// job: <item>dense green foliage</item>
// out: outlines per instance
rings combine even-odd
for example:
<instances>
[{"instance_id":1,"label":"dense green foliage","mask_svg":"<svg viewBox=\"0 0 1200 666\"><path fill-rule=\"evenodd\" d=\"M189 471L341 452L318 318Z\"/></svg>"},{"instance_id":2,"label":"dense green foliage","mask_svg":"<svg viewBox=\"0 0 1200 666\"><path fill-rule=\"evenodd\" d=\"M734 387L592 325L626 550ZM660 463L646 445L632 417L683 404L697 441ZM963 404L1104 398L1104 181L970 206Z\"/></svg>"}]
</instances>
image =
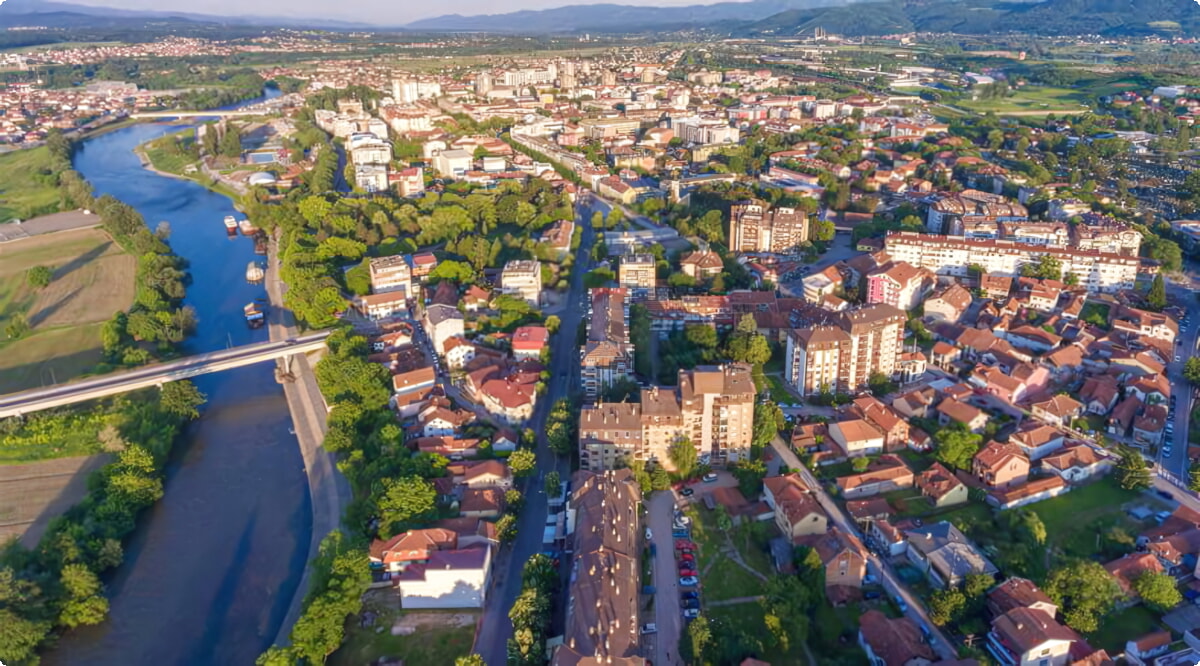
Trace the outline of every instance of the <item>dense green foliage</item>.
<instances>
[{"instance_id":1,"label":"dense green foliage","mask_svg":"<svg viewBox=\"0 0 1200 666\"><path fill-rule=\"evenodd\" d=\"M1116 581L1099 563L1091 561L1078 561L1050 572L1044 590L1059 606L1066 624L1075 630L1086 634L1096 631L1102 618L1112 610L1121 595L1121 590Z\"/></svg>"},{"instance_id":2,"label":"dense green foliage","mask_svg":"<svg viewBox=\"0 0 1200 666\"><path fill-rule=\"evenodd\" d=\"M119 417L108 421L108 429L97 436L108 450L119 451L114 460L93 474L85 500L51 522L37 549L30 551L12 542L0 556L0 661L11 664L36 663L35 649L49 638L56 627L68 628L102 622L109 610L98 575L119 565L124 557L120 542L133 531L139 513L162 497L162 473L171 448L187 419L168 407L164 392L156 398L121 400L118 407ZM42 423L74 423L76 419L57 417L38 420ZM104 417L78 415L90 424Z\"/></svg>"},{"instance_id":3,"label":"dense green foliage","mask_svg":"<svg viewBox=\"0 0 1200 666\"><path fill-rule=\"evenodd\" d=\"M507 662L509 666L539 666L545 663L544 654L554 607L552 602L559 578L557 568L547 556L541 553L533 555L522 568L522 587L508 614L513 626L513 638L509 639L507 646Z\"/></svg>"}]
</instances>

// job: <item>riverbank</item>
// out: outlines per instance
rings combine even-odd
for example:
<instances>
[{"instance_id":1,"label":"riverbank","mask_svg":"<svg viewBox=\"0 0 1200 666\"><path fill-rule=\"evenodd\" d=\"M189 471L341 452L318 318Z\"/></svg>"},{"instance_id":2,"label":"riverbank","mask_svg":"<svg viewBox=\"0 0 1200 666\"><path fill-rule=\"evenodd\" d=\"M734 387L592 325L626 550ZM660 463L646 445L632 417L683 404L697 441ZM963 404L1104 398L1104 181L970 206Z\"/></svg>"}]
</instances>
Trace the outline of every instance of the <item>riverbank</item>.
<instances>
[{"instance_id":1,"label":"riverbank","mask_svg":"<svg viewBox=\"0 0 1200 666\"><path fill-rule=\"evenodd\" d=\"M201 176L208 176L199 171L195 174L185 174L173 172L160 168L153 162L145 148L148 143L159 139L153 139L135 147L134 152L145 169L161 176L193 182L213 192L229 198L236 209L240 210L240 199L242 195L231 188L219 182Z\"/></svg>"}]
</instances>

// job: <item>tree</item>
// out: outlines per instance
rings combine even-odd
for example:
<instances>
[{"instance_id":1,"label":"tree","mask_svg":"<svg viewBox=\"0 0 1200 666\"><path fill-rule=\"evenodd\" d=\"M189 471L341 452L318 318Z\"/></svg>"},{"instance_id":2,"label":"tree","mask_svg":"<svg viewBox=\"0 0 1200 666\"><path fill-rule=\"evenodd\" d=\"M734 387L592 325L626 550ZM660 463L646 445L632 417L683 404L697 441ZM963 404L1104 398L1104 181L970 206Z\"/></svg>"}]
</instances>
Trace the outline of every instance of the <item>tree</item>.
<instances>
[{"instance_id":1,"label":"tree","mask_svg":"<svg viewBox=\"0 0 1200 666\"><path fill-rule=\"evenodd\" d=\"M711 326L703 324L687 324L684 328L684 336L687 341L692 344L703 349L711 350L716 348L718 344L718 336L715 328Z\"/></svg>"},{"instance_id":2,"label":"tree","mask_svg":"<svg viewBox=\"0 0 1200 666\"><path fill-rule=\"evenodd\" d=\"M1194 385L1200 386L1200 357L1193 356L1186 360L1183 370L1183 376L1188 382Z\"/></svg>"},{"instance_id":3,"label":"tree","mask_svg":"<svg viewBox=\"0 0 1200 666\"><path fill-rule=\"evenodd\" d=\"M1166 613L1179 605L1184 600L1179 590L1175 578L1169 574L1162 572L1145 571L1133 581L1133 588L1142 601L1160 614Z\"/></svg>"},{"instance_id":4,"label":"tree","mask_svg":"<svg viewBox=\"0 0 1200 666\"><path fill-rule=\"evenodd\" d=\"M242 148L238 129L231 124L227 124L224 132L221 136L219 142L219 148L221 156L229 158L237 158L241 156Z\"/></svg>"},{"instance_id":5,"label":"tree","mask_svg":"<svg viewBox=\"0 0 1200 666\"><path fill-rule=\"evenodd\" d=\"M1026 264L1022 266L1021 273L1023 277L1031 277L1055 280L1062 280L1062 273L1061 262L1057 257L1047 254L1039 257L1035 262Z\"/></svg>"},{"instance_id":6,"label":"tree","mask_svg":"<svg viewBox=\"0 0 1200 666\"><path fill-rule=\"evenodd\" d=\"M730 337L727 349L727 354L732 360L757 365L765 364L771 357L770 345L765 337L757 332L757 323L752 313L745 313L739 321L736 329Z\"/></svg>"},{"instance_id":7,"label":"tree","mask_svg":"<svg viewBox=\"0 0 1200 666\"><path fill-rule=\"evenodd\" d=\"M185 419L195 419L199 417L199 412L198 408L206 402L207 396L198 390L190 380L177 380L163 385L160 400L160 406L166 411Z\"/></svg>"},{"instance_id":8,"label":"tree","mask_svg":"<svg viewBox=\"0 0 1200 666\"><path fill-rule=\"evenodd\" d=\"M549 333L553 334L557 332L561 325L561 319L556 315L550 315L545 319L544 324Z\"/></svg>"},{"instance_id":9,"label":"tree","mask_svg":"<svg viewBox=\"0 0 1200 666\"><path fill-rule=\"evenodd\" d=\"M513 541L517 534L517 518L512 514L504 514L495 522L497 538L501 543L509 543Z\"/></svg>"},{"instance_id":10,"label":"tree","mask_svg":"<svg viewBox=\"0 0 1200 666\"><path fill-rule=\"evenodd\" d=\"M512 488L505 492L504 498L507 511L514 514L518 514L523 506L524 502L524 497L520 490Z\"/></svg>"},{"instance_id":11,"label":"tree","mask_svg":"<svg viewBox=\"0 0 1200 666\"><path fill-rule=\"evenodd\" d=\"M544 481L545 491L548 497L557 497L561 490L561 480L559 472L556 470L552 470L546 474Z\"/></svg>"},{"instance_id":12,"label":"tree","mask_svg":"<svg viewBox=\"0 0 1200 666\"><path fill-rule=\"evenodd\" d=\"M26 282L32 287L39 289L43 288L49 285L53 278L53 270L46 266L38 266L31 267L26 273Z\"/></svg>"},{"instance_id":13,"label":"tree","mask_svg":"<svg viewBox=\"0 0 1200 666\"><path fill-rule=\"evenodd\" d=\"M5 333L8 338L13 339L19 339L29 332L31 327L26 317L23 313L17 313L12 315L8 323L5 328Z\"/></svg>"},{"instance_id":14,"label":"tree","mask_svg":"<svg viewBox=\"0 0 1200 666\"><path fill-rule=\"evenodd\" d=\"M937 590L932 594L929 603L930 620L939 627L945 626L957 620L967 606L967 599L961 591L952 588Z\"/></svg>"},{"instance_id":15,"label":"tree","mask_svg":"<svg viewBox=\"0 0 1200 666\"><path fill-rule=\"evenodd\" d=\"M672 443L668 450L668 457L675 469L682 478L690 478L694 473L698 463L698 455L692 442L686 438L681 438Z\"/></svg>"},{"instance_id":16,"label":"tree","mask_svg":"<svg viewBox=\"0 0 1200 666\"><path fill-rule=\"evenodd\" d=\"M436 514L437 490L429 481L415 475L383 480L383 492L377 503L380 513L380 535L386 538L406 530L423 521L431 519Z\"/></svg>"},{"instance_id":17,"label":"tree","mask_svg":"<svg viewBox=\"0 0 1200 666\"><path fill-rule=\"evenodd\" d=\"M507 460L514 477L521 478L531 475L536 469L536 456L533 450L521 448L513 451Z\"/></svg>"},{"instance_id":18,"label":"tree","mask_svg":"<svg viewBox=\"0 0 1200 666\"><path fill-rule=\"evenodd\" d=\"M1155 275L1146 299L1147 306L1152 310L1158 312L1167 306L1167 299L1164 280L1162 274L1160 273Z\"/></svg>"},{"instance_id":19,"label":"tree","mask_svg":"<svg viewBox=\"0 0 1200 666\"><path fill-rule=\"evenodd\" d=\"M1045 591L1059 606L1067 625L1083 634L1092 633L1098 629L1100 620L1110 612L1121 595L1121 590L1115 579L1097 561L1079 560L1049 572Z\"/></svg>"},{"instance_id":20,"label":"tree","mask_svg":"<svg viewBox=\"0 0 1200 666\"><path fill-rule=\"evenodd\" d=\"M454 666L486 666L486 665L481 655L477 654L473 654L461 657L458 657L455 662Z\"/></svg>"},{"instance_id":21,"label":"tree","mask_svg":"<svg viewBox=\"0 0 1200 666\"><path fill-rule=\"evenodd\" d=\"M686 663L704 663L703 656L706 648L712 640L712 633L709 622L706 616L700 615L688 624L686 633L680 639L680 655Z\"/></svg>"},{"instance_id":22,"label":"tree","mask_svg":"<svg viewBox=\"0 0 1200 666\"><path fill-rule=\"evenodd\" d=\"M22 617L12 608L0 607L0 661L13 664L20 663L36 663L35 650L46 637L51 628L51 623L47 621L36 621Z\"/></svg>"},{"instance_id":23,"label":"tree","mask_svg":"<svg viewBox=\"0 0 1200 666\"><path fill-rule=\"evenodd\" d=\"M971 432L959 423L939 430L934 437L937 447L935 451L935 458L945 464L965 470L970 469L972 460L979 450L982 436Z\"/></svg>"},{"instance_id":24,"label":"tree","mask_svg":"<svg viewBox=\"0 0 1200 666\"><path fill-rule=\"evenodd\" d=\"M1115 472L1115 476L1118 483L1124 490L1143 490L1149 488L1151 484L1151 475L1146 461L1138 451L1125 445L1118 445L1118 460Z\"/></svg>"},{"instance_id":25,"label":"tree","mask_svg":"<svg viewBox=\"0 0 1200 666\"><path fill-rule=\"evenodd\" d=\"M80 626L98 624L106 618L109 608L108 600L102 595L102 586L96 574L82 564L69 564L62 569L61 582L67 594L67 598L62 608L59 618L60 624L72 628Z\"/></svg>"},{"instance_id":26,"label":"tree","mask_svg":"<svg viewBox=\"0 0 1200 666\"><path fill-rule=\"evenodd\" d=\"M896 391L898 387L895 382L893 382L889 376L882 372L876 371L869 376L868 385L873 394L877 397L881 397Z\"/></svg>"},{"instance_id":27,"label":"tree","mask_svg":"<svg viewBox=\"0 0 1200 666\"><path fill-rule=\"evenodd\" d=\"M1200 464L1193 464L1189 469L1189 479L1188 488L1194 492L1200 492Z\"/></svg>"},{"instance_id":28,"label":"tree","mask_svg":"<svg viewBox=\"0 0 1200 666\"><path fill-rule=\"evenodd\" d=\"M752 445L756 448L764 447L772 441L779 431L784 429L786 421L782 411L774 402L767 401L754 404L754 418L752 440Z\"/></svg>"}]
</instances>

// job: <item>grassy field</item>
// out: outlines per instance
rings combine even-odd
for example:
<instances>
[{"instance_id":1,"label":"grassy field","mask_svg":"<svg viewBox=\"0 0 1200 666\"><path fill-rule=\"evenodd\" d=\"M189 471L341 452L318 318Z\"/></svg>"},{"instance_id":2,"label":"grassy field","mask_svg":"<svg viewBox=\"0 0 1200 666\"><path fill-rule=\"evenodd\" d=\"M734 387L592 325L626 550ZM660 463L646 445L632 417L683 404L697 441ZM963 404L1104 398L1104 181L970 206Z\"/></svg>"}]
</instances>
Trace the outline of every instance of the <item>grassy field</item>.
<instances>
[{"instance_id":1,"label":"grassy field","mask_svg":"<svg viewBox=\"0 0 1200 666\"><path fill-rule=\"evenodd\" d=\"M448 666L453 664L456 658L470 654L474 638L475 615L468 612L415 611L406 614L368 601L364 607L378 614L373 627L362 627L356 620L352 620L345 644L327 660L331 666L360 666L374 663L382 657L402 660L406 666ZM393 635L391 629L399 624L412 631L406 635Z\"/></svg>"},{"instance_id":2,"label":"grassy field","mask_svg":"<svg viewBox=\"0 0 1200 666\"><path fill-rule=\"evenodd\" d=\"M1114 528L1130 534L1136 534L1146 527L1126 514L1124 509L1125 505L1137 500L1157 510L1157 501L1136 492L1123 490L1111 479L1108 478L1052 499L1033 504L1028 507L1042 519L1049 537L1048 544L1059 557L1071 558L1090 557L1096 552L1098 546Z\"/></svg>"},{"instance_id":3,"label":"grassy field","mask_svg":"<svg viewBox=\"0 0 1200 666\"><path fill-rule=\"evenodd\" d=\"M711 602L758 595L762 593L766 578L773 574L773 568L766 552L758 543L765 530L771 529L769 525L744 523L724 532L717 527L714 512L698 506L687 513L692 517L692 538L699 547L698 562L703 591L702 598L707 602ZM739 565L731 555L735 549L749 569Z\"/></svg>"},{"instance_id":4,"label":"grassy field","mask_svg":"<svg viewBox=\"0 0 1200 666\"><path fill-rule=\"evenodd\" d=\"M1016 90L1004 98L994 99L961 100L956 106L980 113L991 111L999 115L1039 115L1053 113L1078 113L1084 110L1083 104L1094 104L1095 102L1087 93L1074 89L1039 86L1027 86Z\"/></svg>"},{"instance_id":5,"label":"grassy field","mask_svg":"<svg viewBox=\"0 0 1200 666\"><path fill-rule=\"evenodd\" d=\"M195 164L197 160L187 153L177 149L176 142L181 141L188 145L194 141L195 130L187 129L182 131L167 135L144 144L142 148L147 158L156 169L176 174L183 174L186 166Z\"/></svg>"},{"instance_id":6,"label":"grassy field","mask_svg":"<svg viewBox=\"0 0 1200 666\"><path fill-rule=\"evenodd\" d=\"M64 458L20 465L0 466L0 544L13 537L19 538L26 547L33 548L44 533L48 521L81 501L87 491L87 476L108 460L107 454L93 456Z\"/></svg>"},{"instance_id":7,"label":"grassy field","mask_svg":"<svg viewBox=\"0 0 1200 666\"><path fill-rule=\"evenodd\" d=\"M42 174L48 175L49 153L45 146L32 149L18 150L0 154L0 222L7 222L14 218L24 219L59 211L60 193L53 181L42 179Z\"/></svg>"},{"instance_id":8,"label":"grassy field","mask_svg":"<svg viewBox=\"0 0 1200 666\"><path fill-rule=\"evenodd\" d=\"M33 329L19 340L0 340L0 394L67 380L95 365L100 353L99 326L117 311L126 309L133 302L136 261L99 229L83 229L46 235L0 244L0 332L16 314L24 314ZM26 271L40 265L54 268L54 277L49 286L37 291L26 283Z\"/></svg>"},{"instance_id":9,"label":"grassy field","mask_svg":"<svg viewBox=\"0 0 1200 666\"><path fill-rule=\"evenodd\" d=\"M1089 644L1096 649L1104 649L1110 654L1118 654L1123 652L1126 641L1143 636L1157 630L1162 626L1157 615L1144 606L1140 605L1115 612L1102 619L1099 629L1087 637Z\"/></svg>"}]
</instances>

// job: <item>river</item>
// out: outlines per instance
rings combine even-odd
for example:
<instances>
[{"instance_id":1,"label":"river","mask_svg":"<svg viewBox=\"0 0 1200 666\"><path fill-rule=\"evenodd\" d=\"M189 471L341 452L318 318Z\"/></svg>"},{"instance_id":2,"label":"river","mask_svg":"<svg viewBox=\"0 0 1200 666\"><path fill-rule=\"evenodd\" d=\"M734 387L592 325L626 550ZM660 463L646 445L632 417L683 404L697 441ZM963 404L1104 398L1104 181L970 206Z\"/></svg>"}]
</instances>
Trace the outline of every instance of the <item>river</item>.
<instances>
[{"instance_id":1,"label":"river","mask_svg":"<svg viewBox=\"0 0 1200 666\"><path fill-rule=\"evenodd\" d=\"M282 388L274 382L272 365L264 364L201 377L194 381L210 399L199 421L192 425L168 464L164 498L143 516L126 549L125 562L107 581L112 610L106 623L69 632L43 659L48 665L89 664L248 665L275 639L307 562L312 517L306 476ZM235 211L230 200L189 181L160 176L144 169L132 150L141 143L180 127L160 124L139 124L84 140L74 160L75 167L95 188L97 195L110 194L138 209L151 229L164 219L171 224L171 247L190 263L191 282L186 301L198 314L198 331L186 342L186 352L203 352L268 339L267 329L249 330L243 321L242 306L265 295L265 288L244 281L246 264L255 259L252 242L244 237L228 238L221 220Z\"/></svg>"}]
</instances>

